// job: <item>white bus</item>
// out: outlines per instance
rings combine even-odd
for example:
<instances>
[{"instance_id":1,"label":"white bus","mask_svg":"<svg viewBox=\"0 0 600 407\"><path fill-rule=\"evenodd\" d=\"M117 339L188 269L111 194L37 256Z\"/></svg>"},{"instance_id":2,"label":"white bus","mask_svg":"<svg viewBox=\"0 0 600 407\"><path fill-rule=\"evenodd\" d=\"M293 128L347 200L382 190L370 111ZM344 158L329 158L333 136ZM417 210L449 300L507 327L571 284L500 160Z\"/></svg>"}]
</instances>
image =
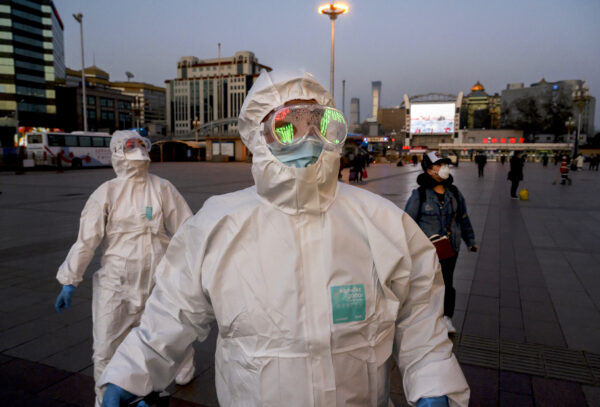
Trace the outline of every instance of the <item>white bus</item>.
<instances>
[{"instance_id":1,"label":"white bus","mask_svg":"<svg viewBox=\"0 0 600 407\"><path fill-rule=\"evenodd\" d=\"M85 167L106 166L111 166L111 153L109 148L111 137L109 133L93 132L74 132L70 133L56 132L33 132L26 135L26 142L27 158L33 160L34 166L57 166L60 158L61 166L77 168Z\"/></svg>"}]
</instances>

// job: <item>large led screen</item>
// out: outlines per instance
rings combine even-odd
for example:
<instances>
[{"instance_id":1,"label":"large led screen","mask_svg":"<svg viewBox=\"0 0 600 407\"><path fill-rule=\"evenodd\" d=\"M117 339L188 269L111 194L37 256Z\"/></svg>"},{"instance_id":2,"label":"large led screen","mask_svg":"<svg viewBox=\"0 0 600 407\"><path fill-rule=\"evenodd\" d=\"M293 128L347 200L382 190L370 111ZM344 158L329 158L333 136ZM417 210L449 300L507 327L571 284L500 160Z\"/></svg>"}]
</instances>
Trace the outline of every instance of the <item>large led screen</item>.
<instances>
[{"instance_id":1,"label":"large led screen","mask_svg":"<svg viewBox=\"0 0 600 407\"><path fill-rule=\"evenodd\" d=\"M410 118L411 122L410 127L410 133L415 134L429 134L452 133L454 132L455 103L430 103L428 104L412 104L410 110Z\"/></svg>"}]
</instances>

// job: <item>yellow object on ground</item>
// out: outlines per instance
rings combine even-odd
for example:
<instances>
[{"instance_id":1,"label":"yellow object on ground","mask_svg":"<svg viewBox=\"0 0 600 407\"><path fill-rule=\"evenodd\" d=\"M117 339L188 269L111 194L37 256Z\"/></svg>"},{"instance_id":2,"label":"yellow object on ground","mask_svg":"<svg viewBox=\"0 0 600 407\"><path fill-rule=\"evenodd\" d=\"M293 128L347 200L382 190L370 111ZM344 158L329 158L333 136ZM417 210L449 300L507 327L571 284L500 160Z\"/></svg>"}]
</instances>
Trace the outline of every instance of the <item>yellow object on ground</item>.
<instances>
[{"instance_id":1,"label":"yellow object on ground","mask_svg":"<svg viewBox=\"0 0 600 407\"><path fill-rule=\"evenodd\" d=\"M529 200L529 194L528 190L524 188L519 193L520 199L525 201Z\"/></svg>"}]
</instances>

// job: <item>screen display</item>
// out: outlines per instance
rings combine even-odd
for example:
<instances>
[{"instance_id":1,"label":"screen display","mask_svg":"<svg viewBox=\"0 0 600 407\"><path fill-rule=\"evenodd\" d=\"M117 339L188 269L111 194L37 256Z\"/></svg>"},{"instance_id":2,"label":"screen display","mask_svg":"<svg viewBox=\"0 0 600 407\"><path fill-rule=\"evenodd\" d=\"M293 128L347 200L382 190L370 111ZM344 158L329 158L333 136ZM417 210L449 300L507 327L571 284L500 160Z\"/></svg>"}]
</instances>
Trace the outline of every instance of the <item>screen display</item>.
<instances>
[{"instance_id":1,"label":"screen display","mask_svg":"<svg viewBox=\"0 0 600 407\"><path fill-rule=\"evenodd\" d=\"M411 122L410 127L410 133L415 134L435 134L454 133L455 103L424 103L422 104L412 104L410 108L410 118Z\"/></svg>"}]
</instances>

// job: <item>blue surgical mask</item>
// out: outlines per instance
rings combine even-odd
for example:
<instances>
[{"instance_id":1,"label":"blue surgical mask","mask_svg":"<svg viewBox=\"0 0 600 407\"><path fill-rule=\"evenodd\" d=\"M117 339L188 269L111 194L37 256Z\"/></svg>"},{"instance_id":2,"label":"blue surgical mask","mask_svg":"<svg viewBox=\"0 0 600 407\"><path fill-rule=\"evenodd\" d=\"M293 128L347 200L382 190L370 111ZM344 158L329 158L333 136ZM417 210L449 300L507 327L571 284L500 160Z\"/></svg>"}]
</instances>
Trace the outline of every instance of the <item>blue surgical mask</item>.
<instances>
[{"instance_id":1,"label":"blue surgical mask","mask_svg":"<svg viewBox=\"0 0 600 407\"><path fill-rule=\"evenodd\" d=\"M285 147L278 151L273 149L272 152L279 161L290 167L303 168L315 163L318 159L323 148L323 144L321 141L311 138L309 138L297 144Z\"/></svg>"}]
</instances>

